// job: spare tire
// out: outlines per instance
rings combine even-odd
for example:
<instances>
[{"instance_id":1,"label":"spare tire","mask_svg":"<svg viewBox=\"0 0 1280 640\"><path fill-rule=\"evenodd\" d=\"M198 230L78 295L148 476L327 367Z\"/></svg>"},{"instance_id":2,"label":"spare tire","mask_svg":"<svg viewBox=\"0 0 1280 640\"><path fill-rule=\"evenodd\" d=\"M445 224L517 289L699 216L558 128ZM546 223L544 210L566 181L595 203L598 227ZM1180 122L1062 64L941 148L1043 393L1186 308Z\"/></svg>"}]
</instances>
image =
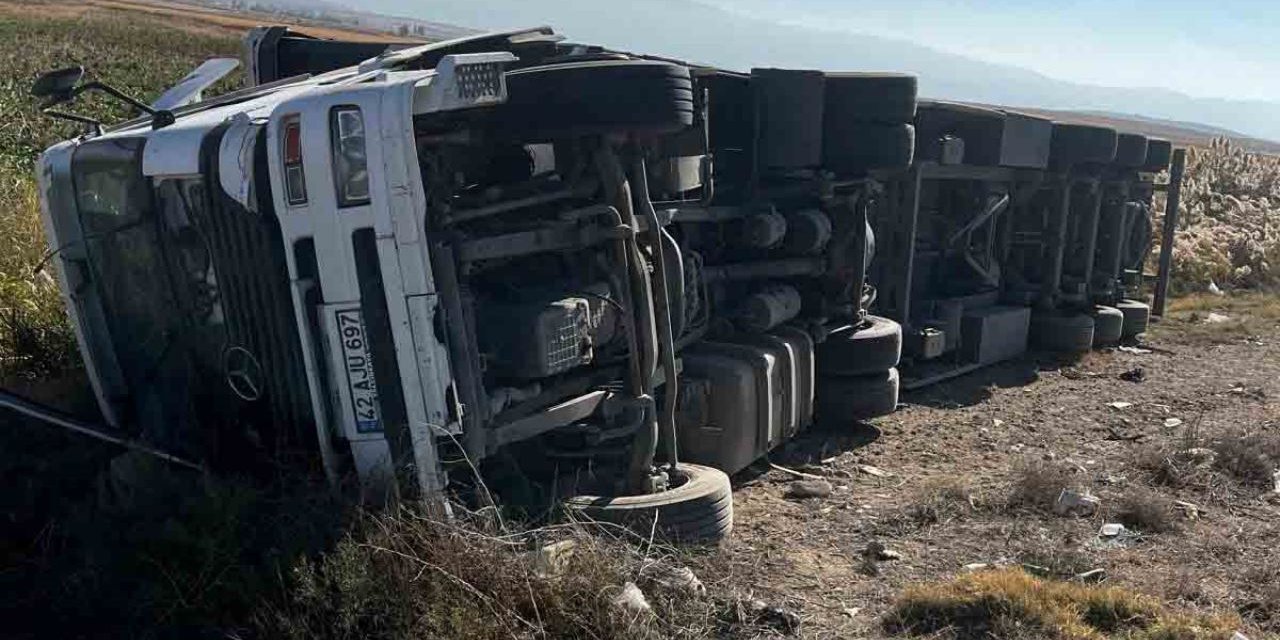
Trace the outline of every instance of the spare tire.
<instances>
[{"instance_id":1,"label":"spare tire","mask_svg":"<svg viewBox=\"0 0 1280 640\"><path fill-rule=\"evenodd\" d=\"M631 496L576 496L565 500L564 506L570 513L583 519L623 526L646 538L653 532L671 542L713 544L726 538L733 528L733 502L730 480L724 472L711 467L679 462L671 475L672 488L659 493Z\"/></svg>"},{"instance_id":2,"label":"spare tire","mask_svg":"<svg viewBox=\"0 0 1280 640\"><path fill-rule=\"evenodd\" d=\"M1051 144L1050 157L1051 163L1058 167L1087 163L1110 163L1116 158L1118 135L1115 129L1089 125L1065 123L1054 123Z\"/></svg>"},{"instance_id":3,"label":"spare tire","mask_svg":"<svg viewBox=\"0 0 1280 640\"><path fill-rule=\"evenodd\" d=\"M847 118L837 118L826 121L823 148L823 167L842 174L863 172L874 169L904 169L910 166L913 158L915 143L915 130L911 124L889 124L861 122Z\"/></svg>"},{"instance_id":4,"label":"spare tire","mask_svg":"<svg viewBox=\"0 0 1280 640\"><path fill-rule=\"evenodd\" d=\"M1131 339L1146 331L1149 325L1150 315L1150 306L1143 302L1129 299L1125 299L1116 304L1116 308L1124 315L1122 338Z\"/></svg>"},{"instance_id":5,"label":"spare tire","mask_svg":"<svg viewBox=\"0 0 1280 640\"><path fill-rule=\"evenodd\" d=\"M902 328L897 322L885 318L868 315L864 324L858 327L851 326L835 330L816 349L816 370L823 374L843 376L856 376L883 372L897 365L900 359L902 343Z\"/></svg>"},{"instance_id":6,"label":"spare tire","mask_svg":"<svg viewBox=\"0 0 1280 640\"><path fill-rule=\"evenodd\" d=\"M1044 350L1071 353L1081 353L1089 351L1093 345L1095 322L1091 316L1081 313L1061 313L1054 311L1033 313L1030 327L1031 337L1036 345Z\"/></svg>"},{"instance_id":7,"label":"spare tire","mask_svg":"<svg viewBox=\"0 0 1280 640\"><path fill-rule=\"evenodd\" d=\"M1117 149L1114 164L1122 167L1133 168L1139 168L1145 165L1148 152L1148 140L1144 135L1128 133L1119 133L1117 139Z\"/></svg>"},{"instance_id":8,"label":"spare tire","mask_svg":"<svg viewBox=\"0 0 1280 640\"><path fill-rule=\"evenodd\" d=\"M851 119L858 121L891 124L910 123L916 113L917 78L913 75L890 73L850 73L826 73L824 102L824 118Z\"/></svg>"},{"instance_id":9,"label":"spare tire","mask_svg":"<svg viewBox=\"0 0 1280 640\"><path fill-rule=\"evenodd\" d=\"M1148 140L1147 154L1143 169L1149 172L1159 172L1167 169L1170 163L1172 154L1172 143L1166 139L1152 139Z\"/></svg>"},{"instance_id":10,"label":"spare tire","mask_svg":"<svg viewBox=\"0 0 1280 640\"><path fill-rule=\"evenodd\" d=\"M897 368L876 374L847 377L825 376L818 379L815 389L815 420L826 426L835 427L891 414L896 410L900 388L900 377Z\"/></svg>"},{"instance_id":11,"label":"spare tire","mask_svg":"<svg viewBox=\"0 0 1280 640\"><path fill-rule=\"evenodd\" d=\"M694 105L691 76L686 67L666 62L649 60L597 60L530 67L506 73L508 101L494 110L495 127L504 134L517 136L574 135L626 132L661 134L675 132L693 124Z\"/></svg>"}]
</instances>

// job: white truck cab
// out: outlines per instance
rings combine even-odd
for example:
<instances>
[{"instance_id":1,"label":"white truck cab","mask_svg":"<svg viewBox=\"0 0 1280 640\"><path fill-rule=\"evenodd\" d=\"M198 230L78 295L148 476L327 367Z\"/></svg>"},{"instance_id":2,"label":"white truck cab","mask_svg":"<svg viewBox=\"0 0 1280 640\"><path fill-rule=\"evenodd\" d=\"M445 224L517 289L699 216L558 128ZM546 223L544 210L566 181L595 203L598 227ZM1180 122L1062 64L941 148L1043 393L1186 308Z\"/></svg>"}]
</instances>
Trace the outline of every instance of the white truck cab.
<instances>
[{"instance_id":1,"label":"white truck cab","mask_svg":"<svg viewBox=\"0 0 1280 640\"><path fill-rule=\"evenodd\" d=\"M346 442L359 478L383 487L395 474L384 421L402 420L411 436L417 486L427 492L442 489L433 439L461 433L447 352L433 330L438 306L424 227L425 198L413 132L414 116L488 106L505 100L502 66L515 59L509 52L445 55L433 70L396 71L396 60L373 59L360 66L255 88L178 111L173 124L157 129L145 118L59 144L42 155L39 172L48 240L59 252L60 278L88 372L107 421L118 427L146 412L189 418L159 399L144 402L145 409L124 405L149 376L179 383L168 371L147 372L161 365L168 328L147 317L122 318L127 307L145 300L157 312L173 300L140 280L160 280L166 261L187 256L146 255L121 241L126 233L140 234L134 243L158 250L157 233L199 233L190 262L207 263L201 286L219 287L212 273L237 270L234 264L265 248L254 240L280 241L288 286L245 292L245 306L280 305L279 294L288 294L297 336L258 324L245 313L242 335L229 339L202 364L218 370L234 401L257 403L268 393L282 362L306 392L308 408L290 407L313 422L325 472L335 481L339 472L333 442ZM261 220L270 215L279 227L242 246L246 236L225 238L226 255L216 256L218 240L196 220L200 200L221 200L227 214ZM237 323L219 299L199 314L210 325L228 331ZM395 381L397 389L381 389L397 397L397 415L387 416L379 401L379 375ZM95 278L122 280L121 289L102 291L87 284ZM113 277L102 272L115 260L139 262ZM388 350L376 369L371 340ZM366 324L377 321L384 338L371 337ZM297 350L268 342L299 340ZM243 279L270 278L272 274L247 272ZM210 263L219 256L228 262L223 270ZM373 304L377 319L365 317Z\"/></svg>"}]
</instances>

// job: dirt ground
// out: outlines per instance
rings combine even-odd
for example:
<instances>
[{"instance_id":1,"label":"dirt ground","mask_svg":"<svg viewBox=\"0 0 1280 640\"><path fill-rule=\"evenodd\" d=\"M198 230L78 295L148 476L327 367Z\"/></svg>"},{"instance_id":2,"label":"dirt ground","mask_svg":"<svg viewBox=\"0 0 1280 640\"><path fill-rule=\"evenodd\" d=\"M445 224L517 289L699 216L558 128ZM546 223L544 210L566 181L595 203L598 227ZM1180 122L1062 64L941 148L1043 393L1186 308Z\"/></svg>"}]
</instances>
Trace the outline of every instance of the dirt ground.
<instances>
[{"instance_id":1,"label":"dirt ground","mask_svg":"<svg viewBox=\"0 0 1280 640\"><path fill-rule=\"evenodd\" d=\"M898 413L840 433L815 431L773 457L773 464L828 478L835 489L831 497L799 500L786 497L787 485L799 477L761 464L735 478L735 534L707 579L791 609L802 616L802 637L881 637L882 617L905 586L941 581L978 567L1019 566L1065 578L1102 568L1106 582L1151 594L1192 612L1240 614L1252 639L1280 634L1280 503L1269 489L1191 464L1162 478L1157 472L1164 455L1246 432L1279 438L1280 332L1272 315L1230 309L1212 322L1204 309L1218 302L1187 302L1143 339L1144 354L1107 349L1067 363L1042 354L988 369L904 397ZM1093 517L1064 517L1017 500L1016 490L1046 476L1091 491L1103 501ZM1100 538L1100 526L1127 517L1134 503L1151 506L1141 533L1117 542ZM901 560L866 562L863 553L874 540L901 554ZM1038 490L1050 504L1062 487L1052 481ZM1194 518L1175 500L1199 507ZM883 478L864 472L862 464L884 472Z\"/></svg>"}]
</instances>

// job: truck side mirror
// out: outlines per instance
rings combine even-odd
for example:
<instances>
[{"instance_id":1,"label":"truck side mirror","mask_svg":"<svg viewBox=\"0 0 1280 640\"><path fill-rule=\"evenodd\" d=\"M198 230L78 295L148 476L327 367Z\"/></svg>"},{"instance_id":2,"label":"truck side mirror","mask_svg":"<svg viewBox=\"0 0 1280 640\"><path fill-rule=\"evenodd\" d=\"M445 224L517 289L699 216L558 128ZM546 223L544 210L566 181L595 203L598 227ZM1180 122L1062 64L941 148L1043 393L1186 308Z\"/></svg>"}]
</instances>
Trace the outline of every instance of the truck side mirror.
<instances>
[{"instance_id":1,"label":"truck side mirror","mask_svg":"<svg viewBox=\"0 0 1280 640\"><path fill-rule=\"evenodd\" d=\"M32 85L31 92L33 96L46 99L45 106L51 106L69 101L75 96L74 90L85 74L85 69L81 66L75 66L46 72L38 77Z\"/></svg>"}]
</instances>

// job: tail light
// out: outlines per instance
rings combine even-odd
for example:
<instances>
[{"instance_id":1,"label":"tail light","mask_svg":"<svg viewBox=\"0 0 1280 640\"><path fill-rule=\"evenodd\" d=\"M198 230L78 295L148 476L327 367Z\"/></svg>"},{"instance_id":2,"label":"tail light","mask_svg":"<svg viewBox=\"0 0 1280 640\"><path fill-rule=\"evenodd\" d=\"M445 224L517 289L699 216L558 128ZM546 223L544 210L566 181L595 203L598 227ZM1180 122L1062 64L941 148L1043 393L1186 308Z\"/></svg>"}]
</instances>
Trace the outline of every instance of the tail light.
<instances>
[{"instance_id":1,"label":"tail light","mask_svg":"<svg viewBox=\"0 0 1280 640\"><path fill-rule=\"evenodd\" d=\"M282 153L287 202L291 205L305 204L307 200L306 184L302 160L302 147L300 123L298 116L294 115L283 119L281 135Z\"/></svg>"}]
</instances>

